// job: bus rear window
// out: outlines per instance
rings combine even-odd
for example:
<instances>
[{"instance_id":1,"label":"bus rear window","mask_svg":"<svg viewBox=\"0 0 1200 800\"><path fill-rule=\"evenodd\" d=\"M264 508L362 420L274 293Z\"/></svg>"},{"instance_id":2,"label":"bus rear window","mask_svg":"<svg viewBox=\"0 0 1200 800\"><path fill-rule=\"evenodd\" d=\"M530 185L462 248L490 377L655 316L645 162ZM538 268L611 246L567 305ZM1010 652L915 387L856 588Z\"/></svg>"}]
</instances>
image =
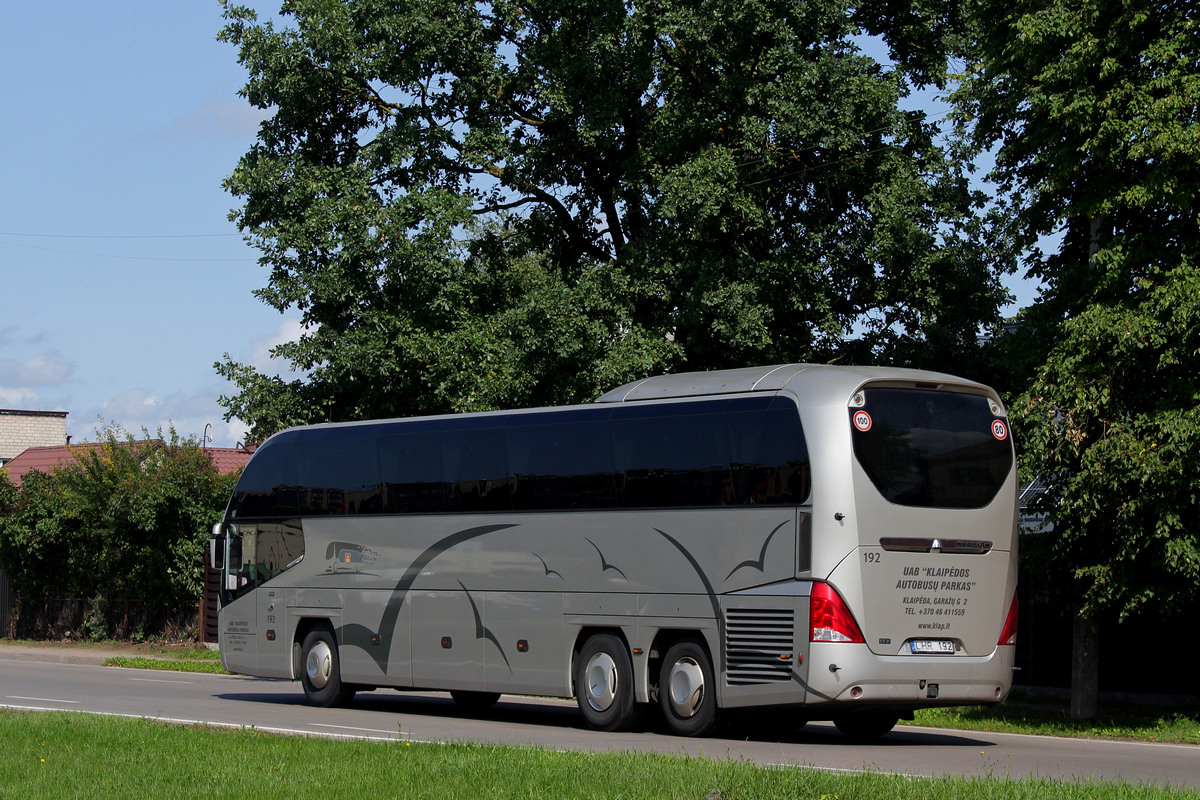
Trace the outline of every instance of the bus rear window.
<instances>
[{"instance_id":1,"label":"bus rear window","mask_svg":"<svg viewBox=\"0 0 1200 800\"><path fill-rule=\"evenodd\" d=\"M953 508L982 508L992 501L1010 473L1014 458L1007 421L993 414L987 397L963 393L899 388L869 388L864 391L865 405L849 410L855 455L876 488L890 502L907 506Z\"/></svg>"}]
</instances>

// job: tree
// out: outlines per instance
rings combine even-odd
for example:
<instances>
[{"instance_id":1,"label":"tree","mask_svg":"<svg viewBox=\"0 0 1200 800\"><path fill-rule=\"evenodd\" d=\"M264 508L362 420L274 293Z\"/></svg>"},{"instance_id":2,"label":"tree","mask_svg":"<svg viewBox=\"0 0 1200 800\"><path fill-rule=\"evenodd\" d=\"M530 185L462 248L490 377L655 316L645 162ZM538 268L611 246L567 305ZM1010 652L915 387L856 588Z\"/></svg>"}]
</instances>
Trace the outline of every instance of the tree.
<instances>
[{"instance_id":1,"label":"tree","mask_svg":"<svg viewBox=\"0 0 1200 800\"><path fill-rule=\"evenodd\" d=\"M1200 304L1200 24L1189 4L1167 0L1133 3L1110 0L982 0L977 8L979 33L958 102L980 146L998 145L995 176L1010 197L1028 248L1028 273L1044 281L1044 291L1009 344L1024 352L1031 372L1016 404L1026 472L1047 482L1039 504L1055 521L1047 564L1056 579L1071 588L1068 600L1076 611L1077 651L1072 710L1079 717L1095 713L1097 615L1114 610L1123 619L1152 608L1159 615L1192 605L1200 575L1200 546L1194 521L1200 511ZM1036 238L1059 233L1062 243L1050 254L1035 248Z\"/></svg>"},{"instance_id":2,"label":"tree","mask_svg":"<svg viewBox=\"0 0 1200 800\"><path fill-rule=\"evenodd\" d=\"M150 624L161 624L181 609L194 608L203 588L203 552L210 528L219 519L237 475L219 476L214 464L195 439L182 440L172 431L164 437L137 439L114 427L102 429L98 443L74 447L77 462L59 467L51 473L27 472L18 490L5 476L0 479L0 560L16 594L26 601L44 598L86 598L93 607L87 633L99 637L109 633L105 611L115 600L134 599L145 601Z\"/></svg>"},{"instance_id":3,"label":"tree","mask_svg":"<svg viewBox=\"0 0 1200 800\"><path fill-rule=\"evenodd\" d=\"M242 94L254 105L274 112L225 185L244 202L233 216L272 273L258 296L276 309L300 311L305 333L277 350L302 376L289 382L226 359L217 370L237 386L225 408L252 425L251 439L296 422L583 401L623 381L671 368L701 369L791 360L889 361L969 370L979 326L996 321L1006 251L994 220L982 212L957 156L922 113L901 111L897 103L915 85L941 82L959 20L958 5L741 0L490 3L295 0L283 6L293 28L262 22L248 9L226 4L223 39L235 45L251 76ZM859 52L851 37L864 32L883 38L896 64L885 66Z\"/></svg>"}]
</instances>

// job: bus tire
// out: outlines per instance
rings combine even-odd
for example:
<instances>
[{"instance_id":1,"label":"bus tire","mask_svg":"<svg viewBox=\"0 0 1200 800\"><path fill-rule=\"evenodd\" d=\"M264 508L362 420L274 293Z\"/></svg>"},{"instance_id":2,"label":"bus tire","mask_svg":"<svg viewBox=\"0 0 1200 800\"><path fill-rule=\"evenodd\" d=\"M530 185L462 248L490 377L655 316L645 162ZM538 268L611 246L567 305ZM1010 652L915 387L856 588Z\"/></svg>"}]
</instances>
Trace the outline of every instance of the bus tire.
<instances>
[{"instance_id":1,"label":"bus tire","mask_svg":"<svg viewBox=\"0 0 1200 800\"><path fill-rule=\"evenodd\" d=\"M685 638L671 646L663 659L659 679L658 694L665 721L672 732L678 735L695 737L706 735L716 727L720 718L716 700L716 687L711 660L703 643L696 638Z\"/></svg>"},{"instance_id":2,"label":"bus tire","mask_svg":"<svg viewBox=\"0 0 1200 800\"><path fill-rule=\"evenodd\" d=\"M574 680L577 703L588 725L595 730L616 731L627 730L635 725L642 709L636 704L631 658L622 640L613 634L596 634L587 639L576 659Z\"/></svg>"},{"instance_id":3,"label":"bus tire","mask_svg":"<svg viewBox=\"0 0 1200 800\"><path fill-rule=\"evenodd\" d=\"M847 714L833 719L834 724L843 735L852 740L862 742L876 740L889 732L895 727L900 717L896 714L885 712L868 712L862 713Z\"/></svg>"},{"instance_id":4,"label":"bus tire","mask_svg":"<svg viewBox=\"0 0 1200 800\"><path fill-rule=\"evenodd\" d=\"M302 662L301 681L309 704L320 707L341 707L349 704L355 693L355 686L342 683L337 643L331 630L325 627L317 627L308 632L302 643Z\"/></svg>"},{"instance_id":5,"label":"bus tire","mask_svg":"<svg viewBox=\"0 0 1200 800\"><path fill-rule=\"evenodd\" d=\"M468 711L479 712L487 710L496 704L500 697L500 693L492 692L460 690L451 690L450 695L458 706Z\"/></svg>"}]
</instances>

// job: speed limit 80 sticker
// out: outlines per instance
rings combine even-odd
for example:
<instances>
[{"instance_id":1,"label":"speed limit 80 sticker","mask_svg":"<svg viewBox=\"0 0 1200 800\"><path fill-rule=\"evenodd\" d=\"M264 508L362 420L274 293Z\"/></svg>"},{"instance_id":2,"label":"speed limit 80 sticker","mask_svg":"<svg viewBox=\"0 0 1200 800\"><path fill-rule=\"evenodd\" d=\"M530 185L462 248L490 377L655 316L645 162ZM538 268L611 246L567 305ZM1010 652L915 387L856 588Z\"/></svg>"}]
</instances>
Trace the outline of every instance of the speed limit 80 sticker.
<instances>
[{"instance_id":1,"label":"speed limit 80 sticker","mask_svg":"<svg viewBox=\"0 0 1200 800\"><path fill-rule=\"evenodd\" d=\"M1008 430L1004 421L998 419L993 421L991 428L994 437L998 440L1004 441L1008 435Z\"/></svg>"}]
</instances>

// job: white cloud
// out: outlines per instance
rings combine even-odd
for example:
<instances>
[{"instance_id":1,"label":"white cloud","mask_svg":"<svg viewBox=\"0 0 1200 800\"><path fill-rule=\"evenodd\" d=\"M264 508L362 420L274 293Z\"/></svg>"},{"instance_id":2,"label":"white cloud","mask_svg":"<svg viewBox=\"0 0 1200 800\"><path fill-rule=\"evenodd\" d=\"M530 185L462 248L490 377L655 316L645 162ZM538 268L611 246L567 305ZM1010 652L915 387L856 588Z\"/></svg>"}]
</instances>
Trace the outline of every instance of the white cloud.
<instances>
[{"instance_id":1,"label":"white cloud","mask_svg":"<svg viewBox=\"0 0 1200 800\"><path fill-rule=\"evenodd\" d=\"M244 101L212 100L177 118L161 133L162 138L174 138L184 136L209 136L213 134L243 136L252 136L257 133L260 123L272 116L272 112L259 109Z\"/></svg>"},{"instance_id":2,"label":"white cloud","mask_svg":"<svg viewBox=\"0 0 1200 800\"><path fill-rule=\"evenodd\" d=\"M271 335L251 340L251 355L248 362L257 370L265 374L276 374L289 379L297 376L286 359L271 357L271 351L280 344L298 341L306 329L299 320L285 319Z\"/></svg>"},{"instance_id":3,"label":"white cloud","mask_svg":"<svg viewBox=\"0 0 1200 800\"><path fill-rule=\"evenodd\" d=\"M37 386L58 386L63 384L76 368L74 364L64 360L62 355L58 350L50 349L24 361L9 359L0 360L0 384L17 385L26 387Z\"/></svg>"},{"instance_id":4,"label":"white cloud","mask_svg":"<svg viewBox=\"0 0 1200 800\"><path fill-rule=\"evenodd\" d=\"M224 409L217 403L219 388L210 386L201 391L190 393L179 392L160 396L141 388L127 389L96 407L78 413L72 412L68 419L68 431L76 442L97 440L97 429L113 423L140 439L144 428L152 437L161 429L165 436L172 427L182 438L202 437L207 424L211 447L233 447L238 441L245 442L246 427L237 422L227 423L223 420Z\"/></svg>"},{"instance_id":5,"label":"white cloud","mask_svg":"<svg viewBox=\"0 0 1200 800\"><path fill-rule=\"evenodd\" d=\"M17 407L34 405L38 397L37 393L27 388L19 387L12 388L0 386L0 401L10 407Z\"/></svg>"}]
</instances>

